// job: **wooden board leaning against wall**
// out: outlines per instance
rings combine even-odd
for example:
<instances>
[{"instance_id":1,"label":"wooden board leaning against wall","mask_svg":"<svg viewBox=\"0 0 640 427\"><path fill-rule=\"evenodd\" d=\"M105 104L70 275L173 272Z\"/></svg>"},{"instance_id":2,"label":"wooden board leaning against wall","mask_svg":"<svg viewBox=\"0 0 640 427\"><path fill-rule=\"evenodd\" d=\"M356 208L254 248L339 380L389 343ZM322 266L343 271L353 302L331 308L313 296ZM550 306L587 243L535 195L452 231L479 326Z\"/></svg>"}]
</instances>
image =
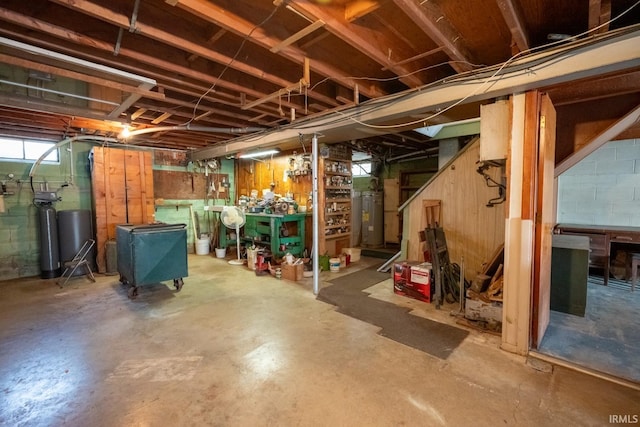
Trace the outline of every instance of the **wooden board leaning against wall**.
<instances>
[{"instance_id":1,"label":"wooden board leaning against wall","mask_svg":"<svg viewBox=\"0 0 640 427\"><path fill-rule=\"evenodd\" d=\"M147 151L117 149L113 148L95 147L92 150L92 168L91 172L93 199L95 215L95 227L98 271L103 274L106 270L106 242L116 238L116 225L125 223L144 224L154 222L154 196L153 177L151 153Z\"/></svg>"}]
</instances>

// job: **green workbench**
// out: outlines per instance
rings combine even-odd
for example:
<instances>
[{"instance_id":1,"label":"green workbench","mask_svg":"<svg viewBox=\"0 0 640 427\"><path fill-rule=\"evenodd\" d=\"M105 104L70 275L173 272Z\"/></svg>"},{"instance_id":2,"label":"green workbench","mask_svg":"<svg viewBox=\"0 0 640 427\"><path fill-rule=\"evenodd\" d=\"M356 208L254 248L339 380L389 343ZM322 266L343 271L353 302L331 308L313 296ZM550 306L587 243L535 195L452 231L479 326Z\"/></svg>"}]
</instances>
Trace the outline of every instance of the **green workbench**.
<instances>
[{"instance_id":1,"label":"green workbench","mask_svg":"<svg viewBox=\"0 0 640 427\"><path fill-rule=\"evenodd\" d=\"M288 253L301 258L304 250L305 236L305 219L308 213L301 213L284 215L259 213L245 213L246 219L244 226L240 231L241 239L241 244L248 245L264 246L269 248L274 256L281 257ZM227 247L236 245L236 240L227 238L227 234L233 231L227 228L221 222L220 227L220 247Z\"/></svg>"}]
</instances>

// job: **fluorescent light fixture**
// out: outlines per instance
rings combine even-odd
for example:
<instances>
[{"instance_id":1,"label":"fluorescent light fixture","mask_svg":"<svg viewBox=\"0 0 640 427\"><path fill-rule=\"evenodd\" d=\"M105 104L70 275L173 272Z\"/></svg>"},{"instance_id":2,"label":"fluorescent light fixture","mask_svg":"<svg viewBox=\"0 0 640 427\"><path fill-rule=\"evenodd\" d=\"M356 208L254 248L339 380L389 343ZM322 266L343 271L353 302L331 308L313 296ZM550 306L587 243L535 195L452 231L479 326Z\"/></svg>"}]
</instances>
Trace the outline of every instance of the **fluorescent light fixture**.
<instances>
[{"instance_id":1,"label":"fluorescent light fixture","mask_svg":"<svg viewBox=\"0 0 640 427\"><path fill-rule=\"evenodd\" d=\"M257 158L279 153L279 149L270 149L268 150L260 151L249 153L245 153L238 156L238 158L244 159L245 158Z\"/></svg>"}]
</instances>

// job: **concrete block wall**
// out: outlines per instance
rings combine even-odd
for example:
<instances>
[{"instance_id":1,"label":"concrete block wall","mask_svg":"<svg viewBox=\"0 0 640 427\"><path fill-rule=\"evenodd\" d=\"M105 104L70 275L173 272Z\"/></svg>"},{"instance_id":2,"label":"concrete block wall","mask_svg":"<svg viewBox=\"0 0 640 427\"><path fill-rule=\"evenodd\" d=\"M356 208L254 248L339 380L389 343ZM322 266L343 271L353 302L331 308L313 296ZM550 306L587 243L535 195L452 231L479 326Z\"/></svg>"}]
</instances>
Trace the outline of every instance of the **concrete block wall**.
<instances>
[{"instance_id":1,"label":"concrete block wall","mask_svg":"<svg viewBox=\"0 0 640 427\"><path fill-rule=\"evenodd\" d=\"M604 145L558 178L558 222L597 225L640 226L640 138L630 140L612 141Z\"/></svg>"},{"instance_id":2,"label":"concrete block wall","mask_svg":"<svg viewBox=\"0 0 640 427\"><path fill-rule=\"evenodd\" d=\"M0 162L0 180L6 183L6 191L13 194L3 196L5 209L0 215L0 281L22 277L36 276L40 274L40 250L38 209L33 203L33 194L29 178L32 162ZM60 165L42 164L36 169L33 186L38 191L47 181L49 190L55 191L63 200L54 204L56 211L72 209L91 209L91 189L87 158L91 145L77 142L71 151L64 148L60 150ZM9 173L14 175L13 181L8 179ZM73 168L70 167L73 160Z\"/></svg>"},{"instance_id":3,"label":"concrete block wall","mask_svg":"<svg viewBox=\"0 0 640 427\"><path fill-rule=\"evenodd\" d=\"M38 209L33 203L33 194L29 181L29 173L33 162L0 161L0 181L6 181L7 191L14 194L4 196L5 211L0 213L0 281L24 277L38 276L40 272L40 254ZM49 182L49 190L57 191L62 200L54 205L56 211L75 209L92 209L92 198L90 172L88 165L88 156L93 144L79 142L74 144L71 152L64 146L60 151L60 165L42 164L37 168L34 186L39 191L41 183ZM188 225L188 249L195 252L195 244L188 207L180 207L179 209L163 208L157 209L155 220L170 223L184 223ZM208 232L207 219L213 223L213 213L204 211L205 200L164 200L168 204L192 203L201 231ZM224 159L221 164L221 173L228 174L231 182L231 190L234 186L234 161ZM230 197L231 203L235 203L235 195L232 190ZM14 174L14 180L8 180L8 174ZM224 204L224 200L216 200L214 204ZM185 171L184 166L175 170ZM209 200L208 204L213 205L215 201ZM64 187L63 183L73 183Z\"/></svg>"}]
</instances>

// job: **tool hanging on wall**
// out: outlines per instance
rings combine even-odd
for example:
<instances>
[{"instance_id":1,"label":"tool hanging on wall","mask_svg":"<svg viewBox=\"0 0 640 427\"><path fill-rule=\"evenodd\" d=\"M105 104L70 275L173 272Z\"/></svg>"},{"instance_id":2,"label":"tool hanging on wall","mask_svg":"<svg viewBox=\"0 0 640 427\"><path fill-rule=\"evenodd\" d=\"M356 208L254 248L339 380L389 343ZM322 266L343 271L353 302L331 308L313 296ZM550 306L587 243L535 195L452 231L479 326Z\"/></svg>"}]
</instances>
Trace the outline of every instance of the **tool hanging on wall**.
<instances>
[{"instance_id":1,"label":"tool hanging on wall","mask_svg":"<svg viewBox=\"0 0 640 427\"><path fill-rule=\"evenodd\" d=\"M498 188L498 197L489 200L486 205L488 207L492 207L500 204L504 202L506 198L506 179L503 172L504 166L501 162L495 161L480 161L475 164L478 164L477 172L484 177L487 187L492 188ZM492 167L499 167L501 170L501 182L495 181L486 171Z\"/></svg>"}]
</instances>

